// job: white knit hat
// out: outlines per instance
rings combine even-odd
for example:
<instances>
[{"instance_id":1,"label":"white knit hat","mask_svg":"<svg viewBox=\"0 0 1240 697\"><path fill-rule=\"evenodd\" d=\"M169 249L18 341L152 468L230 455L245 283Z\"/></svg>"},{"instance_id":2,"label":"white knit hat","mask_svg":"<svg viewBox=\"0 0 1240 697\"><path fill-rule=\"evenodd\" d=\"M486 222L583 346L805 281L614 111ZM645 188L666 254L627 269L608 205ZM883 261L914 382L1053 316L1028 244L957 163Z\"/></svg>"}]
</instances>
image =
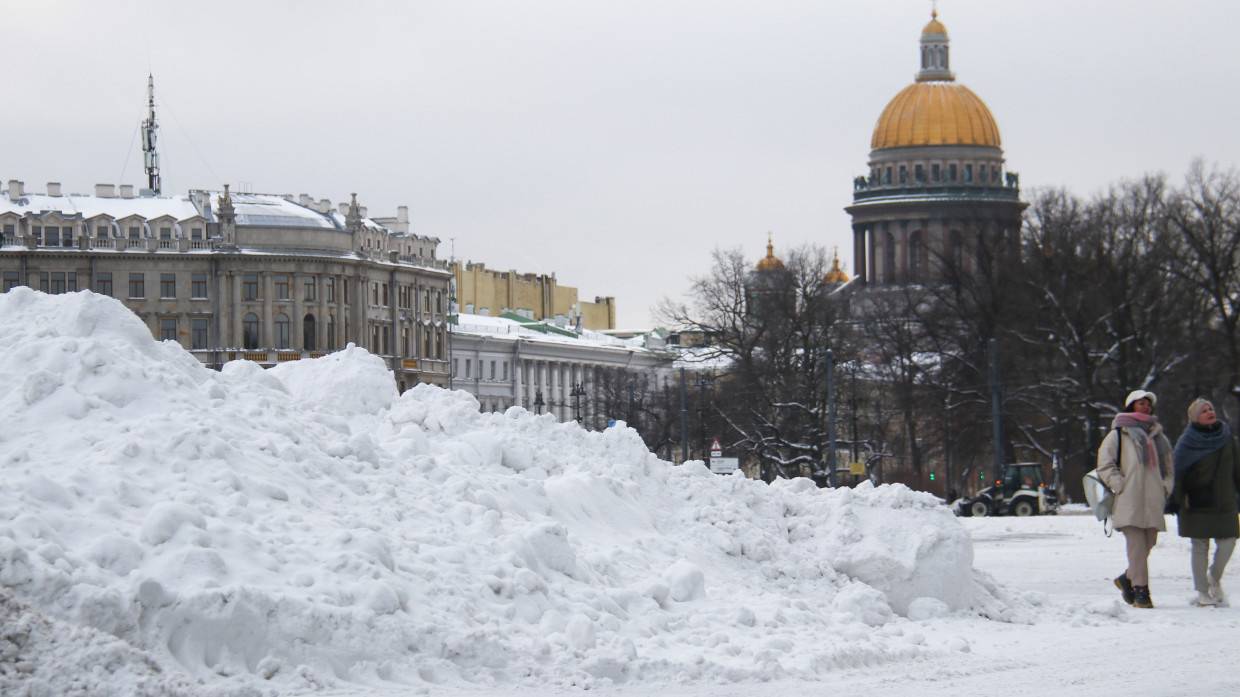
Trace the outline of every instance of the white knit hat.
<instances>
[{"instance_id":1,"label":"white knit hat","mask_svg":"<svg viewBox=\"0 0 1240 697\"><path fill-rule=\"evenodd\" d=\"M1152 408L1156 403L1156 395L1152 392L1138 389L1130 392L1125 399L1124 404L1124 408L1126 409L1139 399L1145 398L1149 400Z\"/></svg>"}]
</instances>

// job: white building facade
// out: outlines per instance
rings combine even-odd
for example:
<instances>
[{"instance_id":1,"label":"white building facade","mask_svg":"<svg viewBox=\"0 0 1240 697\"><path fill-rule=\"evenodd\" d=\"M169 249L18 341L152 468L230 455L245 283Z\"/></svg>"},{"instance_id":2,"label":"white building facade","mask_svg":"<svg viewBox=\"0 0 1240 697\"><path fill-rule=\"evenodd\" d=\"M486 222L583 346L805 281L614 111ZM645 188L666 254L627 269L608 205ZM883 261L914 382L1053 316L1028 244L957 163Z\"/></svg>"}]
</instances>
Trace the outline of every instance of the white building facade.
<instances>
[{"instance_id":1,"label":"white building facade","mask_svg":"<svg viewBox=\"0 0 1240 697\"><path fill-rule=\"evenodd\" d=\"M594 332L578 333L545 324L466 314L460 316L452 332L452 388L468 391L477 397L482 411L501 411L511 406L520 406L530 411L553 414L561 422L578 418L589 427L600 428L621 415L605 413L601 390L612 389L621 375L654 375L670 367L673 356L662 350L647 348L640 339L621 340Z\"/></svg>"}]
</instances>

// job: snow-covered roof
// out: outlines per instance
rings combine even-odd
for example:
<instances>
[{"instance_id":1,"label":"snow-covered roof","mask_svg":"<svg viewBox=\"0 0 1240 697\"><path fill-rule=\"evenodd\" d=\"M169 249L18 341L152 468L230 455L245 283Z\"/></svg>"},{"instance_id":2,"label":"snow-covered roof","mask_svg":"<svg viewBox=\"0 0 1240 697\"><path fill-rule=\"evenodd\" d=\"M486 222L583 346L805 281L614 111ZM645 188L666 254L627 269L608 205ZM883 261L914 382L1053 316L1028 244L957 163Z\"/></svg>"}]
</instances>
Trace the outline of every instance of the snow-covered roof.
<instances>
[{"instance_id":1,"label":"snow-covered roof","mask_svg":"<svg viewBox=\"0 0 1240 697\"><path fill-rule=\"evenodd\" d=\"M553 332L544 332L534 328L544 324L539 322L521 322L507 318L465 313L460 313L454 333L517 338L555 344L613 348L613 349L646 351L644 345L640 338L624 340L609 336L596 331L584 330L574 337L560 333L568 330L552 325L544 325L553 328Z\"/></svg>"},{"instance_id":2,"label":"snow-covered roof","mask_svg":"<svg viewBox=\"0 0 1240 697\"><path fill-rule=\"evenodd\" d=\"M168 216L181 220L202 215L188 196L170 196L123 198L73 194L58 196L42 194L28 194L14 201L7 196L0 198L0 214L10 212L20 215L56 211L71 215L81 214L84 219L105 214L115 219L138 214L147 219Z\"/></svg>"},{"instance_id":3,"label":"snow-covered roof","mask_svg":"<svg viewBox=\"0 0 1240 697\"><path fill-rule=\"evenodd\" d=\"M337 225L333 218L279 196L263 194L244 194L232 193L231 196L238 225L244 226L343 229L343 225Z\"/></svg>"}]
</instances>

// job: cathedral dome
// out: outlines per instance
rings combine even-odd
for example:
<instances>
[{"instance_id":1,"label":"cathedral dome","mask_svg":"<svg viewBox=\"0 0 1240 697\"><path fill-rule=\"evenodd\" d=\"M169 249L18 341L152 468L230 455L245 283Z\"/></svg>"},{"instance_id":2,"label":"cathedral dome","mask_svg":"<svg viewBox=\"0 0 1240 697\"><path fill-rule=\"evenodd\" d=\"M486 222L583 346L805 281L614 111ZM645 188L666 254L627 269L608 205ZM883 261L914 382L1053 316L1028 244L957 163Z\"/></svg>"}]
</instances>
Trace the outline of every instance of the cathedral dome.
<instances>
[{"instance_id":1,"label":"cathedral dome","mask_svg":"<svg viewBox=\"0 0 1240 697\"><path fill-rule=\"evenodd\" d=\"M985 103L974 93L963 85L947 81L915 82L901 91L889 102L879 118L871 139L871 149L944 145L964 145L1000 147L1000 137L997 123Z\"/></svg>"},{"instance_id":2,"label":"cathedral dome","mask_svg":"<svg viewBox=\"0 0 1240 697\"><path fill-rule=\"evenodd\" d=\"M994 118L985 103L967 87L954 82L956 76L950 71L949 42L946 28L934 12L929 23L923 28L920 40L921 64L915 83L900 91L887 105L878 120L871 139L871 149L931 146L969 146L1000 147L999 131Z\"/></svg>"},{"instance_id":3,"label":"cathedral dome","mask_svg":"<svg viewBox=\"0 0 1240 697\"><path fill-rule=\"evenodd\" d=\"M768 239L767 252L766 256L757 263L756 270L760 272L782 270L785 268L783 262L773 254L773 241Z\"/></svg>"}]
</instances>

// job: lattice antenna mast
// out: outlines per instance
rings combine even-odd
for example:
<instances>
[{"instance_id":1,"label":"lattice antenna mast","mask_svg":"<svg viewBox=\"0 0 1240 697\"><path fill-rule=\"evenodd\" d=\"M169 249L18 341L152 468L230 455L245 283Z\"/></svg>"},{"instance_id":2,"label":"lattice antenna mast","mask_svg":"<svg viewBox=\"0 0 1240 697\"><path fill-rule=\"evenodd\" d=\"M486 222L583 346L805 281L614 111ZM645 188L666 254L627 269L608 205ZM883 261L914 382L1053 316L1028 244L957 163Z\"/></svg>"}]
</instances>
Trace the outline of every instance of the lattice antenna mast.
<instances>
[{"instance_id":1,"label":"lattice antenna mast","mask_svg":"<svg viewBox=\"0 0 1240 697\"><path fill-rule=\"evenodd\" d=\"M156 148L156 142L158 126L155 113L153 75L148 74L148 115L142 124L143 146L146 173L148 178L148 189L155 195L159 195L161 191L161 182L159 168L159 157Z\"/></svg>"}]
</instances>

